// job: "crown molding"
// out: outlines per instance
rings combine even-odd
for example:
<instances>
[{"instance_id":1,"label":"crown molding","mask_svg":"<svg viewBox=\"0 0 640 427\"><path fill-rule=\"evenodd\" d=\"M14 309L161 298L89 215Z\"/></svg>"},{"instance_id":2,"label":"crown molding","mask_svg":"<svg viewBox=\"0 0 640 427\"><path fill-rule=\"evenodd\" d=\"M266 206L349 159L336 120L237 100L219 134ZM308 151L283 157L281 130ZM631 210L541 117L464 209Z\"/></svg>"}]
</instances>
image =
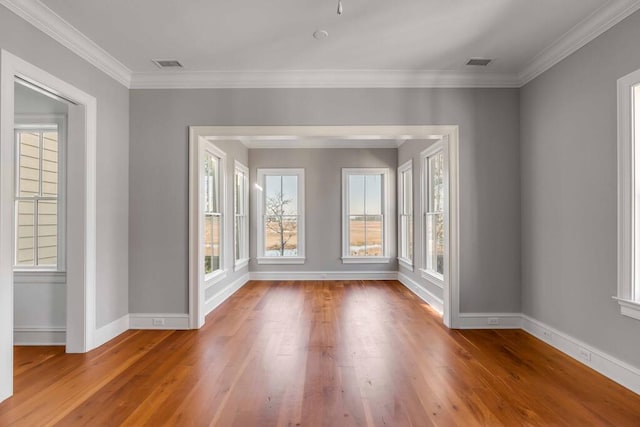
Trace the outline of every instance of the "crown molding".
<instances>
[{"instance_id":1,"label":"crown molding","mask_svg":"<svg viewBox=\"0 0 640 427\"><path fill-rule=\"evenodd\" d=\"M70 24L38 0L0 0L0 4L37 28L82 58L126 87L130 87L132 71Z\"/></svg>"},{"instance_id":2,"label":"crown molding","mask_svg":"<svg viewBox=\"0 0 640 427\"><path fill-rule=\"evenodd\" d=\"M534 79L596 38L633 13L640 9L640 0L612 0L601 8L597 10L562 36L561 38L545 49L533 59L528 64L518 75L519 85L523 86Z\"/></svg>"},{"instance_id":3,"label":"crown molding","mask_svg":"<svg viewBox=\"0 0 640 427\"><path fill-rule=\"evenodd\" d=\"M131 89L182 89L205 88L449 88L520 87L516 75L480 72L464 72L389 70L284 70L282 71L256 71L170 72L133 73Z\"/></svg>"}]
</instances>

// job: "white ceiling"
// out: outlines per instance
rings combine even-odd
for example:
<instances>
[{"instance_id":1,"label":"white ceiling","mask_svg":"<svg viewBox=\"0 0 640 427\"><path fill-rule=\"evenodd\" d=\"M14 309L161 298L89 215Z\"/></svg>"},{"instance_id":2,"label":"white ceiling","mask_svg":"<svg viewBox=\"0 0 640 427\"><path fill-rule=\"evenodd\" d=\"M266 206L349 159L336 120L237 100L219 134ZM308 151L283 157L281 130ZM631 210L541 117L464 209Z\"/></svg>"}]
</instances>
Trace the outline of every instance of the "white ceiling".
<instances>
[{"instance_id":1,"label":"white ceiling","mask_svg":"<svg viewBox=\"0 0 640 427\"><path fill-rule=\"evenodd\" d=\"M342 72L353 80L367 73L399 79L403 76L463 76L472 75L497 76L492 80L511 80L520 83L532 66L542 62L546 53L564 56L579 47L637 8L640 2L632 0L343 0L344 15L336 15L336 0L41 0L45 5L117 60L136 77L158 82L173 74L156 68L151 59L178 59L185 67L180 73L203 85L208 77L232 79L234 74L262 72L273 77L276 73L306 72L319 74L326 80ZM489 67L478 69L464 66L470 57L486 57L496 59ZM317 29L327 30L330 38L316 41L311 34ZM0 0L2 4L13 3L13 10L38 1L29 0L20 5L17 0Z\"/></svg>"}]
</instances>

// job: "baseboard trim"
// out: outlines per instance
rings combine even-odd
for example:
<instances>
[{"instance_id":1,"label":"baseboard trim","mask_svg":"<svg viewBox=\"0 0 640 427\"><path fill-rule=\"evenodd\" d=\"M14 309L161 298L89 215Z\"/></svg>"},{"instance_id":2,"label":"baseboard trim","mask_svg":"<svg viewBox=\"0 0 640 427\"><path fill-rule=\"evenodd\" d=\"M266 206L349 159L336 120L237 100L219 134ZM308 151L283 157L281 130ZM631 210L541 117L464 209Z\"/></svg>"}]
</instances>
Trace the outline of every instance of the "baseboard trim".
<instances>
[{"instance_id":1,"label":"baseboard trim","mask_svg":"<svg viewBox=\"0 0 640 427\"><path fill-rule=\"evenodd\" d=\"M435 309L438 313L442 314L444 306L443 300L432 293L423 287L415 281L408 276L399 272L398 275L397 280L401 283L422 300L428 304Z\"/></svg>"},{"instance_id":2,"label":"baseboard trim","mask_svg":"<svg viewBox=\"0 0 640 427\"><path fill-rule=\"evenodd\" d=\"M212 312L216 308L224 302L247 283L250 281L250 275L251 274L247 273L231 283L217 293L217 294L205 301L205 316Z\"/></svg>"},{"instance_id":3,"label":"baseboard trim","mask_svg":"<svg viewBox=\"0 0 640 427\"><path fill-rule=\"evenodd\" d=\"M541 340L603 375L634 392L640 395L640 370L633 366L595 348L567 334L562 332L526 315L522 315L522 329L528 333Z\"/></svg>"},{"instance_id":4,"label":"baseboard trim","mask_svg":"<svg viewBox=\"0 0 640 427\"><path fill-rule=\"evenodd\" d=\"M296 271L286 272L271 272L264 271L262 272L251 272L250 275L251 280L281 280L285 281L306 280L310 281L335 280L397 280L398 276L398 271L327 271L315 272Z\"/></svg>"},{"instance_id":5,"label":"baseboard trim","mask_svg":"<svg viewBox=\"0 0 640 427\"><path fill-rule=\"evenodd\" d=\"M120 335L128 330L130 325L130 315L128 314L112 322L97 329L94 334L94 342L92 348L94 349L99 347Z\"/></svg>"},{"instance_id":6,"label":"baseboard trim","mask_svg":"<svg viewBox=\"0 0 640 427\"><path fill-rule=\"evenodd\" d=\"M459 313L458 329L522 329L522 315L518 313Z\"/></svg>"},{"instance_id":7,"label":"baseboard trim","mask_svg":"<svg viewBox=\"0 0 640 427\"><path fill-rule=\"evenodd\" d=\"M66 328L62 327L14 327L14 345L21 346L62 346L66 344Z\"/></svg>"},{"instance_id":8,"label":"baseboard trim","mask_svg":"<svg viewBox=\"0 0 640 427\"><path fill-rule=\"evenodd\" d=\"M137 314L129 314L130 322L129 329L136 330L186 330L190 329L189 324L189 314L157 313L139 313Z\"/></svg>"}]
</instances>

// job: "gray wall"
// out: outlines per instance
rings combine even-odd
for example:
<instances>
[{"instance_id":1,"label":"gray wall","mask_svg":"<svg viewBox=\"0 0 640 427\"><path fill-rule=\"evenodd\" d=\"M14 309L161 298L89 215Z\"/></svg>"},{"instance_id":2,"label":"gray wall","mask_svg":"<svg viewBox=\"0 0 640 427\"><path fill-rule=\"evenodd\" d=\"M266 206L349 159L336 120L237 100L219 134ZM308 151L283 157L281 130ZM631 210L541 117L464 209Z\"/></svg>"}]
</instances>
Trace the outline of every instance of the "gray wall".
<instances>
[{"instance_id":1,"label":"gray wall","mask_svg":"<svg viewBox=\"0 0 640 427\"><path fill-rule=\"evenodd\" d=\"M97 326L102 326L128 313L128 211L129 98L127 89L59 44L37 29L0 5L0 47L41 68L61 79L96 97L98 106L97 177Z\"/></svg>"},{"instance_id":2,"label":"gray wall","mask_svg":"<svg viewBox=\"0 0 640 427\"><path fill-rule=\"evenodd\" d=\"M251 271L397 271L396 214L396 189L397 149L253 149L249 150L250 183L257 182L257 168L305 168L306 263L302 265L260 265L256 263L256 220L250 223L250 239ZM342 252L342 169L351 167L389 168L390 232L392 236L389 243L391 262L384 264L343 264L341 260ZM251 194L251 218L257 218L257 206L259 194L252 185Z\"/></svg>"},{"instance_id":3,"label":"gray wall","mask_svg":"<svg viewBox=\"0 0 640 427\"><path fill-rule=\"evenodd\" d=\"M14 100L14 112L17 114L62 114L67 115L68 111L67 103L55 100L17 83L14 86L15 99Z\"/></svg>"},{"instance_id":4,"label":"gray wall","mask_svg":"<svg viewBox=\"0 0 640 427\"><path fill-rule=\"evenodd\" d=\"M521 98L521 114L523 307L524 313L636 366L640 366L640 353L638 349L639 321L620 315L618 304L610 298L617 293L617 169L616 80L640 67L640 12L631 16L523 88Z\"/></svg>"},{"instance_id":5,"label":"gray wall","mask_svg":"<svg viewBox=\"0 0 640 427\"><path fill-rule=\"evenodd\" d=\"M188 251L188 125L199 125L459 125L461 142L461 312L521 312L520 273L519 91L514 89L211 89L207 90L131 90L130 213L130 308L133 313L156 312L183 313L187 311Z\"/></svg>"}]
</instances>

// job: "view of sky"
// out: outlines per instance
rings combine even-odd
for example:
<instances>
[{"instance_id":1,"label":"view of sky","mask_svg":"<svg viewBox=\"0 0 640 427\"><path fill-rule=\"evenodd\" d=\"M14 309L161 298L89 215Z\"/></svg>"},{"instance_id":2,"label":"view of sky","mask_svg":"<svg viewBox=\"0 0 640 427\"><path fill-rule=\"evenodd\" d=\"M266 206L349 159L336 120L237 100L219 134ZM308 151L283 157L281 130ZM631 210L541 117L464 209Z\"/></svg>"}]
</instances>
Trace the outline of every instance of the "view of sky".
<instances>
[{"instance_id":1,"label":"view of sky","mask_svg":"<svg viewBox=\"0 0 640 427\"><path fill-rule=\"evenodd\" d=\"M362 215L366 213L368 215L382 215L382 175L349 175L349 215Z\"/></svg>"}]
</instances>

